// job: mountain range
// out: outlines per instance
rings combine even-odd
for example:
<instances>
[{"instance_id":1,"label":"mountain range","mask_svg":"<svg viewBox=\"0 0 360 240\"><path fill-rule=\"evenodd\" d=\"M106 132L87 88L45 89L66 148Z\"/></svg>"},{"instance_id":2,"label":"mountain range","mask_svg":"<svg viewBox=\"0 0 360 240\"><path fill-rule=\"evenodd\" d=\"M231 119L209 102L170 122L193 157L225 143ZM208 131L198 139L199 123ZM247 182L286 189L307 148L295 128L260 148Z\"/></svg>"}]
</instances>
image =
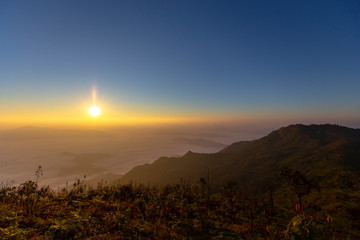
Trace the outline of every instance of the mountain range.
<instances>
[{"instance_id":1,"label":"mountain range","mask_svg":"<svg viewBox=\"0 0 360 240\"><path fill-rule=\"evenodd\" d=\"M281 128L272 132L266 136L256 140L236 142L215 153L208 154L189 152L180 157L162 157L150 164L136 166L118 181L124 183L131 182L136 183L160 185L165 184L177 183L184 181L191 184L199 182L200 178L208 179L214 190L220 190L227 182L236 182L238 187L251 190L262 191L266 190L269 184L276 187L283 184L278 174L281 167L288 167L298 171L308 178L317 181L322 188L330 188L344 183L344 178L358 177L360 168L360 129L356 129L335 125L326 124L322 125L305 125L297 124Z\"/></svg>"}]
</instances>

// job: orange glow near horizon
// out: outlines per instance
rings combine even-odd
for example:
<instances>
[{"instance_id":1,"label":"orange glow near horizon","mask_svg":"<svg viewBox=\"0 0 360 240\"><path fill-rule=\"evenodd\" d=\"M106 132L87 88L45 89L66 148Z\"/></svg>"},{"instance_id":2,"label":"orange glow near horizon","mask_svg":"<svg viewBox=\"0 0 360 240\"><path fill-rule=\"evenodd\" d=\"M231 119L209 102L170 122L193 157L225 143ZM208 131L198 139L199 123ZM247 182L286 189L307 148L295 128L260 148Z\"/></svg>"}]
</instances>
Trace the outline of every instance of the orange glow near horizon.
<instances>
[{"instance_id":1,"label":"orange glow near horizon","mask_svg":"<svg viewBox=\"0 0 360 240\"><path fill-rule=\"evenodd\" d=\"M134 104L130 101L114 102L110 103L103 99L98 99L96 87L91 88L91 100L88 91L86 95L78 96L78 99L68 99L65 101L42 101L32 105L32 107L28 104L20 104L6 105L0 118L0 130L4 129L20 127L28 125L41 126L46 126L87 128L95 126L136 125L184 124L203 123L209 124L218 123L222 124L243 123L259 124L260 122L279 121L283 125L289 122L320 122L325 119L329 122L340 122L347 119L358 119L345 111L335 117L328 113L300 112L292 111L246 110L202 111L196 111L184 109L169 108L165 108L148 104Z\"/></svg>"},{"instance_id":2,"label":"orange glow near horizon","mask_svg":"<svg viewBox=\"0 0 360 240\"><path fill-rule=\"evenodd\" d=\"M27 126L56 127L64 127L89 128L93 128L94 121L89 121L89 117L85 117L71 118L72 117L56 118L50 118L16 117L9 117L0 119L1 129L7 129L20 127ZM139 116L129 117L131 116L125 117L116 117L103 119L97 122L95 126L101 127L121 125L128 126L156 125L171 124L178 124L195 123L204 122L204 119L187 118L163 117ZM93 120L96 118L92 118Z\"/></svg>"},{"instance_id":3,"label":"orange glow near horizon","mask_svg":"<svg viewBox=\"0 0 360 240\"><path fill-rule=\"evenodd\" d=\"M244 123L256 125L260 125L269 122L279 122L279 127L290 124L290 123L323 122L322 118L310 118L307 116L293 118L282 115L273 116L265 115L257 115L245 114L241 116L218 115L208 116L182 115L154 115L147 114L125 113L120 114L117 112L113 112L109 115L110 109L106 108L107 116L101 116L101 121L96 121L96 127L121 126L143 126L181 124L237 124ZM84 129L93 128L95 118L90 119L88 114L82 114L78 111L67 114L58 114L24 115L2 116L0 119L0 130L15 128L26 126L52 127L63 128L75 128ZM337 123L346 120L345 118L338 117L336 118L327 118L326 122ZM82 109L86 109L85 105Z\"/></svg>"}]
</instances>

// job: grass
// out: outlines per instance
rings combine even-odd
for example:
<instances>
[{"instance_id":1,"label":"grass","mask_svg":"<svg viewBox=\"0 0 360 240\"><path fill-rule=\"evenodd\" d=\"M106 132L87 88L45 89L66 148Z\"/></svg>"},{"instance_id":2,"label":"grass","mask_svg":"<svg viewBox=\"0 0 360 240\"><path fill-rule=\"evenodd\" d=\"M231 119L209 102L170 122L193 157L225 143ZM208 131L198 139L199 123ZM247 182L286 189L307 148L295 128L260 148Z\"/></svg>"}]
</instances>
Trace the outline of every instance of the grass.
<instances>
[{"instance_id":1,"label":"grass","mask_svg":"<svg viewBox=\"0 0 360 240\"><path fill-rule=\"evenodd\" d=\"M3 186L0 191L0 239L7 239L186 239L353 239L360 238L359 227L355 225L358 220L351 210L359 211L359 191L347 195L342 192L339 194L340 202L328 205L334 207L333 211L323 210L328 208L314 208L314 203L305 201L304 213L297 212L290 199L282 199L276 196L272 208L268 194L259 195L247 193L225 186L222 192L210 194L205 182L191 185L185 183L154 187L130 184L111 186L99 183L97 187L86 186L82 181L77 180L71 189L64 189L59 192L55 192L48 187L38 187L37 182L28 181L16 187L10 186ZM352 202L344 201L345 196L351 196Z\"/></svg>"}]
</instances>

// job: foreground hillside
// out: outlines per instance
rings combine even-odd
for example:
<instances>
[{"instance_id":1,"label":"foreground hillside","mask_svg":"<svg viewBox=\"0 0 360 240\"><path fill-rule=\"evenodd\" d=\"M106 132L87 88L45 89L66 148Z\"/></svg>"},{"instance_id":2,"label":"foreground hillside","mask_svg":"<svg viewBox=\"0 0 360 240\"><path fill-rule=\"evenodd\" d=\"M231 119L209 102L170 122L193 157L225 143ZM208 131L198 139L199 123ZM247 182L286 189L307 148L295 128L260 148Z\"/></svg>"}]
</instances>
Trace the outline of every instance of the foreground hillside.
<instances>
[{"instance_id":1,"label":"foreground hillside","mask_svg":"<svg viewBox=\"0 0 360 240\"><path fill-rule=\"evenodd\" d=\"M127 185L105 186L100 182L96 189L85 187L79 179L70 190L64 189L60 192L56 193L46 187L38 188L36 183L29 181L17 187L2 187L0 193L0 239L54 239L58 240L81 239L290 239L360 239L360 232L355 212L352 218L340 216L335 212L330 212L311 202L303 205L302 210L297 211L290 199L275 200L272 196L271 191L264 195L235 190L233 185L227 184L219 194L209 194L207 181L201 180L198 184L192 185L183 183L156 187ZM343 206L343 210L347 211L360 210L359 202L360 195L338 195L343 197L351 197L351 201L348 206Z\"/></svg>"}]
</instances>

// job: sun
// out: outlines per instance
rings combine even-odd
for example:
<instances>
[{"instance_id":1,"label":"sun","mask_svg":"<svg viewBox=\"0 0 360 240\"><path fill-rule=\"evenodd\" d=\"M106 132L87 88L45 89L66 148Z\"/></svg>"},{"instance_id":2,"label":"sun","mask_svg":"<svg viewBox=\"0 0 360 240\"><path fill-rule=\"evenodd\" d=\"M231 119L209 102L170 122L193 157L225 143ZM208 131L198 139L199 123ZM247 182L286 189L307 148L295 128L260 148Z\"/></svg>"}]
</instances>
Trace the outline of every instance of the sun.
<instances>
[{"instance_id":1,"label":"sun","mask_svg":"<svg viewBox=\"0 0 360 240\"><path fill-rule=\"evenodd\" d=\"M91 106L93 107L90 107L88 111L90 115L94 117L98 116L101 112L101 109L95 105Z\"/></svg>"}]
</instances>

